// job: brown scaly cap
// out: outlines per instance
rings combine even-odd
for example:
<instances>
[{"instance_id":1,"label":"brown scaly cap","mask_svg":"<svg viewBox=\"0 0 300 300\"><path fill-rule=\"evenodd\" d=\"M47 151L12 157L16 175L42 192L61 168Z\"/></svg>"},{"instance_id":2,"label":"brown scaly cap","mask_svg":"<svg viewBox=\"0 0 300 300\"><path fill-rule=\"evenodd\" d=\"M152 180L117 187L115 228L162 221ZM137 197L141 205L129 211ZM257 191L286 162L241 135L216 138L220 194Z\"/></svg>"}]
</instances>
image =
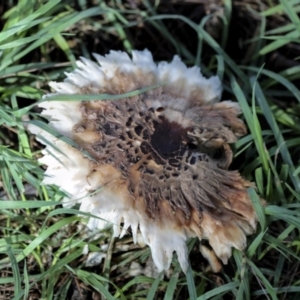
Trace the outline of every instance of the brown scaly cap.
<instances>
[{"instance_id":1,"label":"brown scaly cap","mask_svg":"<svg viewBox=\"0 0 300 300\"><path fill-rule=\"evenodd\" d=\"M101 228L109 222L113 222L115 236L122 236L130 226L135 242L138 227L146 244L151 247L153 259L159 270L169 269L173 251L177 252L182 269L186 271L188 264L185 242L187 238L194 236L208 240L212 250L202 248L201 252L208 258L209 253L213 253L225 263L231 255L231 247L243 250L246 245L246 235L252 233L256 226L256 215L246 190L251 184L236 171L227 171L232 159L232 152L229 145L246 133L245 125L238 117L240 112L238 104L228 101L217 103L221 90L218 78L204 79L198 67L188 68L176 56L170 64L163 62L157 65L153 62L151 54L146 51L134 51L132 60L123 52L112 52L106 57L96 56L100 66L86 59L78 63L79 68L69 75L65 83L51 83L52 87L60 94L119 94L164 82L163 86L136 96L117 100L77 102L50 101L40 105L45 108L44 115L50 120L49 125L72 139L84 150L94 157L94 162L84 157L79 151L52 137L46 136L68 156L66 157L48 144L43 161L48 167L44 183L58 185L70 195L65 201L81 202L81 210L90 212L104 219L108 222L91 219L89 225L93 227ZM36 134L42 134L41 130L34 127L30 130ZM211 255L209 262L216 261Z\"/></svg>"}]
</instances>

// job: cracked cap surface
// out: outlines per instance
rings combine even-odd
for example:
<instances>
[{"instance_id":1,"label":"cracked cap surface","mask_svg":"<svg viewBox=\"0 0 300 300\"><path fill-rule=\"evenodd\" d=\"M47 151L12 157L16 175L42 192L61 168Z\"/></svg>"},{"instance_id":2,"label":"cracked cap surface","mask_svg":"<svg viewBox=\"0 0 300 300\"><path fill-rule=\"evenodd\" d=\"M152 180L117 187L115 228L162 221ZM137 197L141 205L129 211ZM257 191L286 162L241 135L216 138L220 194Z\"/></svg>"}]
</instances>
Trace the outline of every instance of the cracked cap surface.
<instances>
[{"instance_id":1,"label":"cracked cap surface","mask_svg":"<svg viewBox=\"0 0 300 300\"><path fill-rule=\"evenodd\" d=\"M246 247L246 235L252 233L256 226L256 216L246 189L251 183L242 178L238 172L227 170L232 160L232 152L229 145L246 133L245 125L238 117L240 110L238 104L228 101L217 103L221 93L220 83L215 76L209 79L203 78L198 67L188 68L176 56L171 63L155 64L150 53L146 51L133 51L133 59L123 52L112 52L105 57L96 56L99 65L85 59L78 63L78 68L62 83L50 83L57 93L66 94L81 94L92 93L119 94L156 84L162 81L167 84L134 97L116 100L71 102L63 101L53 101L43 102L40 106L45 108L43 115L48 118L50 126L73 140L83 149L87 151L95 158L96 162L91 161L74 148L48 135L49 139L67 155L63 155L48 144L41 161L48 166L44 183L58 185L70 195L65 201L81 202L81 210L95 214L108 222L90 219L90 226L100 228L113 222L115 236L123 236L130 226L135 241L138 228L141 232L145 242L151 247L153 259L159 270L168 269L170 265L173 251L177 252L179 261L184 272L188 265L187 251L185 243L186 239L193 236L208 240L215 254L225 263L231 255L231 246L241 250ZM34 134L43 134L40 129L30 128ZM61 161L54 159L50 152L55 153Z\"/></svg>"}]
</instances>

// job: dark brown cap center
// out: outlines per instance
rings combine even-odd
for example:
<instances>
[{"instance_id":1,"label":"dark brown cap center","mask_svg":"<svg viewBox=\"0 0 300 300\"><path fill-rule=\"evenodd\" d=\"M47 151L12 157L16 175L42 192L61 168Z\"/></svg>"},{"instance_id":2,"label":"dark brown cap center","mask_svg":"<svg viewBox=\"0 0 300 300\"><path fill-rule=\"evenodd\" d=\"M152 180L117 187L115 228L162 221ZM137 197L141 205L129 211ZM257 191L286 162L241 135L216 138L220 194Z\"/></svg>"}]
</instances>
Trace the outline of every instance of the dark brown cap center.
<instances>
[{"instance_id":1,"label":"dark brown cap center","mask_svg":"<svg viewBox=\"0 0 300 300\"><path fill-rule=\"evenodd\" d=\"M159 122L155 122L154 125L155 130L150 139L150 143L152 147L160 156L164 157L177 152L180 148L183 142L186 137L186 130L179 124L175 122L169 122L165 117L161 117Z\"/></svg>"}]
</instances>

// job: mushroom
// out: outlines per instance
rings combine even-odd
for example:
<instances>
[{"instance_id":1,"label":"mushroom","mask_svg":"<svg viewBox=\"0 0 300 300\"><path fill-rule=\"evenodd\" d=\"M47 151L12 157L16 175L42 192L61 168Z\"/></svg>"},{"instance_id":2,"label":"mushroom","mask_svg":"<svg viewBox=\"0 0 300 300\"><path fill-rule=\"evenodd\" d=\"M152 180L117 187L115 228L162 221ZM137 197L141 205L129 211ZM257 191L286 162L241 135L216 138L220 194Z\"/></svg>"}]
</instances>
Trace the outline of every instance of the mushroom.
<instances>
[{"instance_id":1,"label":"mushroom","mask_svg":"<svg viewBox=\"0 0 300 300\"><path fill-rule=\"evenodd\" d=\"M245 124L237 117L241 112L238 104L231 101L220 101L222 88L218 77L205 78L197 66L188 68L177 55L170 63L165 62L155 63L150 51L132 51L132 58L126 53L114 50L105 56L94 54L97 63L84 58L77 62L77 68L62 82L49 82L56 95L104 94L117 95L153 86L142 93L114 100L72 101L48 99L49 95L38 105L44 109L41 115L48 119L50 127L75 142L79 147L78 149L34 125L29 128L46 147L40 162L47 166L43 184L54 184L67 194L62 203L67 207L80 203L80 210L98 216L89 220L89 228L104 228L109 225L113 226L115 238L124 236L130 228L135 243L139 231L144 241L151 249L153 260L159 271L169 269L174 250L184 273L188 267L188 256L186 240L191 237L208 240L212 250L201 249L210 262L215 261L217 256L225 265L232 252L232 247L242 250L246 247L246 236L256 229L257 218L246 189L253 184L242 178L238 171L228 171L232 158L232 152L229 145L246 133ZM93 160L83 155L82 150L90 154ZM217 265L212 270L220 270Z\"/></svg>"}]
</instances>

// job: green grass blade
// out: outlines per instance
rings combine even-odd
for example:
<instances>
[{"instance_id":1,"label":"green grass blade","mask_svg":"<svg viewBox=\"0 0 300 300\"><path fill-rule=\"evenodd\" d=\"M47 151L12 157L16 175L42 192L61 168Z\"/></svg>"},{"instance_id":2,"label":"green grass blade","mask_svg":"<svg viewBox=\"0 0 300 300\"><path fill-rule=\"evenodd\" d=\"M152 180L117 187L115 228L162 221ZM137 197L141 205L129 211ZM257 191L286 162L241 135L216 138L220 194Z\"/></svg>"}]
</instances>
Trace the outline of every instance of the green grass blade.
<instances>
[{"instance_id":1,"label":"green grass blade","mask_svg":"<svg viewBox=\"0 0 300 300\"><path fill-rule=\"evenodd\" d=\"M221 295L221 294L230 292L230 291L234 290L240 285L239 281L234 281L229 283L228 283L214 289L204 294L197 298L197 300L207 300L217 295Z\"/></svg>"},{"instance_id":2,"label":"green grass blade","mask_svg":"<svg viewBox=\"0 0 300 300\"><path fill-rule=\"evenodd\" d=\"M11 264L14 281L14 295L16 295L20 293L22 289L21 284L21 278L18 264L14 254L12 251L11 247L8 245L6 248L10 261Z\"/></svg>"},{"instance_id":3,"label":"green grass blade","mask_svg":"<svg viewBox=\"0 0 300 300\"><path fill-rule=\"evenodd\" d=\"M294 176L295 167L291 158L291 156L287 147L284 139L280 131L280 129L276 121L268 104L260 87L258 83L257 82L255 92L257 101L263 112L265 117L274 133L275 138L278 146L279 151L281 154L286 164L290 166L289 171L291 181L294 183L295 190L299 192L300 190L300 179L298 176ZM256 79L252 78L252 82Z\"/></svg>"},{"instance_id":4,"label":"green grass blade","mask_svg":"<svg viewBox=\"0 0 300 300\"><path fill-rule=\"evenodd\" d=\"M189 297L190 297L189 300L193 300L197 299L197 295L196 290L194 279L193 272L191 266L189 266L187 271L186 273L187 287L188 285Z\"/></svg>"},{"instance_id":5,"label":"green grass blade","mask_svg":"<svg viewBox=\"0 0 300 300\"><path fill-rule=\"evenodd\" d=\"M155 296L162 278L162 273L160 273L152 284L152 285L147 296L146 300L151 300L155 299Z\"/></svg>"}]
</instances>

